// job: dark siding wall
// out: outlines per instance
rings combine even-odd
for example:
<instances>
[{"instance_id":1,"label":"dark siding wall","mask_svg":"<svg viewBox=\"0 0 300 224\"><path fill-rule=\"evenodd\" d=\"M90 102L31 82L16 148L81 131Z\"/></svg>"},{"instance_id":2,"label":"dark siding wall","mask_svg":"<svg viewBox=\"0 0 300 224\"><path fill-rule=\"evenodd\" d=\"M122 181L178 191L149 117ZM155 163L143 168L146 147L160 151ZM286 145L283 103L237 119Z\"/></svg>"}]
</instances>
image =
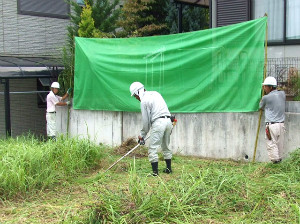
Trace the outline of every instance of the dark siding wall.
<instances>
[{"instance_id":1,"label":"dark siding wall","mask_svg":"<svg viewBox=\"0 0 300 224\"><path fill-rule=\"evenodd\" d=\"M41 55L61 56L62 52L61 48L65 45L65 41L67 37L67 27L69 24L69 20L67 19L43 17L39 16L22 15L17 13L17 0L0 0L0 54L9 55L24 55L37 56ZM52 0L47 1L52 4Z\"/></svg>"},{"instance_id":2,"label":"dark siding wall","mask_svg":"<svg viewBox=\"0 0 300 224\"><path fill-rule=\"evenodd\" d=\"M219 27L238 23L242 22L247 21L250 19L250 0L217 0L217 27Z\"/></svg>"},{"instance_id":3,"label":"dark siding wall","mask_svg":"<svg viewBox=\"0 0 300 224\"><path fill-rule=\"evenodd\" d=\"M37 93L31 94L10 94L11 118L12 137L24 134L33 133L39 135L46 135L46 131L45 108L38 108L37 99ZM37 91L37 79L10 79L10 92L27 91ZM0 94L0 136L5 136L5 126L4 95ZM4 85L0 85L0 92L4 92Z\"/></svg>"},{"instance_id":4,"label":"dark siding wall","mask_svg":"<svg viewBox=\"0 0 300 224\"><path fill-rule=\"evenodd\" d=\"M0 94L0 137L1 137L5 136L5 115L4 98L4 94ZM0 84L0 92L4 92L4 85L2 84Z\"/></svg>"}]
</instances>

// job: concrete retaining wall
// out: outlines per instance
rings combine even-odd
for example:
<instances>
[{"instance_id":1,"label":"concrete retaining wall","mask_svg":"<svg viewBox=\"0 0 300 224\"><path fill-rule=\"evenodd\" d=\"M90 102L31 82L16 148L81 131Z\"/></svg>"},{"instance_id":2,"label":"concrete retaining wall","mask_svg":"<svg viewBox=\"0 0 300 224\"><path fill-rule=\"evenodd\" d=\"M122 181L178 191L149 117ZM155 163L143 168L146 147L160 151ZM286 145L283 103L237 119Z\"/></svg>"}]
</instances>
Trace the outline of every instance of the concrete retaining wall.
<instances>
[{"instance_id":1,"label":"concrete retaining wall","mask_svg":"<svg viewBox=\"0 0 300 224\"><path fill-rule=\"evenodd\" d=\"M170 146L174 153L178 153L184 155L190 155L202 157L222 159L247 160L252 162L259 116L259 112L254 112L250 113L205 113L175 114L178 121L172 133ZM88 138L97 143L101 143L113 146L119 145L125 140L130 137L137 137L141 126L141 113L136 113L120 112L76 110L70 109L69 136L83 138ZM285 142L285 155L294 150L300 147L300 137L299 133L300 115L300 102L287 102L286 111L286 121L285 125L286 129ZM264 115L261 122L256 155L256 161L269 161L266 149L264 137ZM59 133L67 134L67 123L68 117L67 108L60 107L57 111L57 123Z\"/></svg>"}]
</instances>

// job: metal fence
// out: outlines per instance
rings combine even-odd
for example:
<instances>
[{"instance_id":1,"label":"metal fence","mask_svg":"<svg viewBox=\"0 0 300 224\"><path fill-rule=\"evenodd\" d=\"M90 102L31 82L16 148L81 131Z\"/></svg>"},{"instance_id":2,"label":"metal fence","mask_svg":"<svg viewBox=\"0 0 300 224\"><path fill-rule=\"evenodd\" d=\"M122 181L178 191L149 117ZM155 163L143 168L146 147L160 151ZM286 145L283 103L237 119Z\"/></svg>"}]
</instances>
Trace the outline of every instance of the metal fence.
<instances>
[{"instance_id":1,"label":"metal fence","mask_svg":"<svg viewBox=\"0 0 300 224\"><path fill-rule=\"evenodd\" d=\"M299 78L300 72L299 73L300 67L300 57L288 57L286 58L269 58L267 64L267 76L272 76L276 78L278 83L278 87L283 90L284 90L287 96L288 100L292 100L296 98L294 97L300 96L300 90L299 92L300 82L300 76Z\"/></svg>"}]
</instances>

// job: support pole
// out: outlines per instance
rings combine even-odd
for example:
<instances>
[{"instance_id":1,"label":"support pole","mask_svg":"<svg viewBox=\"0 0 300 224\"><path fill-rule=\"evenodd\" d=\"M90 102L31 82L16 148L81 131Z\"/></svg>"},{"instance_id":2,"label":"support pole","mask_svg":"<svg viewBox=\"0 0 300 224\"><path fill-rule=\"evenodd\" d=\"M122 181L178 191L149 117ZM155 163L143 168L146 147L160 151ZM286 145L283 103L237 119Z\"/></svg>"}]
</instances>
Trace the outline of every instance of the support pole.
<instances>
[{"instance_id":1,"label":"support pole","mask_svg":"<svg viewBox=\"0 0 300 224\"><path fill-rule=\"evenodd\" d=\"M256 137L255 143L255 146L253 155L253 159L252 162L255 162L256 156L257 146L259 133L260 131L261 120L263 111L261 110L260 109L259 118ZM266 29L265 46L265 55L264 66L263 81L266 77L267 63L267 48L268 32L268 23L266 23ZM262 88L262 96L264 95L264 91ZM267 17L267 13L266 12L264 16Z\"/></svg>"},{"instance_id":2,"label":"support pole","mask_svg":"<svg viewBox=\"0 0 300 224\"><path fill-rule=\"evenodd\" d=\"M10 101L9 84L9 79L4 79L4 94L5 112L5 122L6 138L10 137L11 135L11 125L10 108Z\"/></svg>"},{"instance_id":3,"label":"support pole","mask_svg":"<svg viewBox=\"0 0 300 224\"><path fill-rule=\"evenodd\" d=\"M179 3L179 6L177 6L178 10L178 33L182 33L182 12L183 8L182 10L183 6L182 8L182 3Z\"/></svg>"}]
</instances>

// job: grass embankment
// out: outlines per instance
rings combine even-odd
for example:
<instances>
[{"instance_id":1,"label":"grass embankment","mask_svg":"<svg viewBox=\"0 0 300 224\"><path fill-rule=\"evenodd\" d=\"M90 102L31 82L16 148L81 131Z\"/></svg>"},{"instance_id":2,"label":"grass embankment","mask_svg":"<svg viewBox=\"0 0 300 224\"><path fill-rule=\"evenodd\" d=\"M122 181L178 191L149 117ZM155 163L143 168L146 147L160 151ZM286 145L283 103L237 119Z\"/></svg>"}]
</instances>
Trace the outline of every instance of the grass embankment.
<instances>
[{"instance_id":1,"label":"grass embankment","mask_svg":"<svg viewBox=\"0 0 300 224\"><path fill-rule=\"evenodd\" d=\"M0 223L147 223L300 223L300 150L295 151L290 157L279 164L274 165L269 163L245 163L229 161L217 161L188 157L175 156L173 162L174 173L170 175L160 173L159 177L149 176L150 165L146 157L137 159L129 158L124 159L110 171L104 174L104 170L121 156L113 153L114 149L96 146L87 141L61 139L56 142L48 142L44 143L29 139L20 142L11 139L0 143L1 167L20 167L15 160L25 160L21 164L28 164L22 173L25 177L21 178L10 171L13 181L9 186L20 186L22 187L5 188L1 185L2 206L0 203ZM4 177L6 183L10 177L1 170L0 185ZM36 180L29 187L27 179L32 180L47 177L42 180ZM98 166L97 172L83 173ZM160 160L159 165L160 171L166 165ZM41 170L40 174L27 170ZM41 161L46 164L44 169L40 166ZM53 174L48 170L56 170ZM21 157L20 151L25 151ZM10 169L19 171L20 168ZM26 178L29 173L32 177Z\"/></svg>"}]
</instances>

